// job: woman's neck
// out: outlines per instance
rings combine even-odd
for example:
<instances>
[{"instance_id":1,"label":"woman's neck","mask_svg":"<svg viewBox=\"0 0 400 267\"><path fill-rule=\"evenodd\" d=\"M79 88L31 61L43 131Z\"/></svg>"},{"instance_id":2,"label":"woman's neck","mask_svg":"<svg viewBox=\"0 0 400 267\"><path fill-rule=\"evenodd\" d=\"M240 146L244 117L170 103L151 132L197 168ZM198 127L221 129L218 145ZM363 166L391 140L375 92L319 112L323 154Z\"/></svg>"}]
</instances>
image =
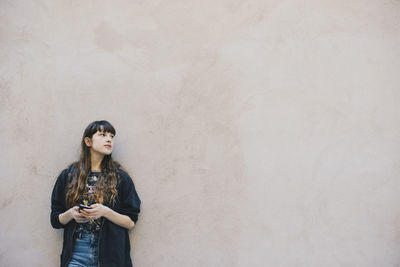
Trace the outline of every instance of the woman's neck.
<instances>
[{"instance_id":1,"label":"woman's neck","mask_svg":"<svg viewBox=\"0 0 400 267\"><path fill-rule=\"evenodd\" d=\"M104 157L104 155L91 151L91 171L96 171L101 172L101 164Z\"/></svg>"}]
</instances>

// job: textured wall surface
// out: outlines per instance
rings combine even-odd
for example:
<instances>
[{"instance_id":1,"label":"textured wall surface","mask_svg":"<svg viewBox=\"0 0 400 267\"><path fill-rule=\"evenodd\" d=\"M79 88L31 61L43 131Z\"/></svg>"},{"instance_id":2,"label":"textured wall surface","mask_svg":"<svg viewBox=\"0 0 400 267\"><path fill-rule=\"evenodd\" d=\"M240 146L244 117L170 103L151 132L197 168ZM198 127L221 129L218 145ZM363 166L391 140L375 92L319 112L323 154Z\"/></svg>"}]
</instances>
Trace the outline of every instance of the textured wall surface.
<instances>
[{"instance_id":1,"label":"textured wall surface","mask_svg":"<svg viewBox=\"0 0 400 267\"><path fill-rule=\"evenodd\" d=\"M51 190L60 171L77 158L83 129L93 120L108 119L117 129L113 156L130 170L142 201L142 212L137 225L131 232L132 256L136 267L186 266L203 267L291 266L312 267L329 266L392 267L400 265L400 1L347 0L305 1L251 0L191 1L187 0L155 1L0 0L0 114L1 118L0 263L1 267L38 266L58 266L63 231L52 229L49 220Z\"/></svg>"}]
</instances>

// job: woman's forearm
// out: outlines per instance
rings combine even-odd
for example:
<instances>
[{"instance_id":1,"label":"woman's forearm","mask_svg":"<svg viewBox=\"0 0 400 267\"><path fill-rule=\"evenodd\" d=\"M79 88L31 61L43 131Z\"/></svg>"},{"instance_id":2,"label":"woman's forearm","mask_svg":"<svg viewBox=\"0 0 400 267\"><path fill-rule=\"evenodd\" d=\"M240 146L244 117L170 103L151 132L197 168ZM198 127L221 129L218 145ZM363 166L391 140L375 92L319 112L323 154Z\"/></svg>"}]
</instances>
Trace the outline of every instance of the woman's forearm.
<instances>
[{"instance_id":1,"label":"woman's forearm","mask_svg":"<svg viewBox=\"0 0 400 267\"><path fill-rule=\"evenodd\" d=\"M68 212L70 211L68 210L63 213L59 214L58 218L61 224L65 225L73 219L73 217L71 213L72 212Z\"/></svg>"},{"instance_id":2,"label":"woman's forearm","mask_svg":"<svg viewBox=\"0 0 400 267\"><path fill-rule=\"evenodd\" d=\"M118 225L127 229L132 229L135 225L135 224L131 219L129 216L118 213L111 209L109 209L107 213L103 216L107 219Z\"/></svg>"}]
</instances>

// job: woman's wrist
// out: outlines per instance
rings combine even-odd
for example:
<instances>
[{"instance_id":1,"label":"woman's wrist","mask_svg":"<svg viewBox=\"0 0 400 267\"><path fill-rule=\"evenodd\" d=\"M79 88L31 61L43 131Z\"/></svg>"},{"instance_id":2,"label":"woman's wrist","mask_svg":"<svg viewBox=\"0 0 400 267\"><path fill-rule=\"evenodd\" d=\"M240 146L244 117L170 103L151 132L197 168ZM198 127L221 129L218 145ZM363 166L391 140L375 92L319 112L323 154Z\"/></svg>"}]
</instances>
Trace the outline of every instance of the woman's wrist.
<instances>
[{"instance_id":1,"label":"woman's wrist","mask_svg":"<svg viewBox=\"0 0 400 267\"><path fill-rule=\"evenodd\" d=\"M115 211L108 207L107 206L107 210L103 216L110 221L129 230L130 229L132 229L135 225L135 223L126 215L121 214Z\"/></svg>"},{"instance_id":2,"label":"woman's wrist","mask_svg":"<svg viewBox=\"0 0 400 267\"><path fill-rule=\"evenodd\" d=\"M108 219L109 219L110 214L112 213L112 209L106 206L103 206L105 210L103 216L104 217Z\"/></svg>"},{"instance_id":3,"label":"woman's wrist","mask_svg":"<svg viewBox=\"0 0 400 267\"><path fill-rule=\"evenodd\" d=\"M59 214L59 219L60 223L64 224L64 225L66 224L73 219L72 210L73 209L70 209L68 210L63 213Z\"/></svg>"}]
</instances>

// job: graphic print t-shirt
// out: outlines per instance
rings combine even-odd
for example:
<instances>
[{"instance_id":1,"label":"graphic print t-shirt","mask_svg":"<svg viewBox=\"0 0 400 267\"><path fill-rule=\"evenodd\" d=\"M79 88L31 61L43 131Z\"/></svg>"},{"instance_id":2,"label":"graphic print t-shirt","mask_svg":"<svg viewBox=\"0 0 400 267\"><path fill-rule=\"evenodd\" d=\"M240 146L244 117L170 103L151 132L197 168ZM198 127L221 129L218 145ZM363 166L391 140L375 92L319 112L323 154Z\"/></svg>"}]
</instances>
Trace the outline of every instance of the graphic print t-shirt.
<instances>
[{"instance_id":1,"label":"graphic print t-shirt","mask_svg":"<svg viewBox=\"0 0 400 267\"><path fill-rule=\"evenodd\" d=\"M96 195L95 186L96 183L100 174L100 172L90 172L88 176L88 182L85 187L85 192L82 200L82 204L88 206L92 205L93 204L98 203ZM86 223L78 223L78 226L76 232L79 233L96 233L100 231L101 223L101 218L100 218L96 220L92 220Z\"/></svg>"}]
</instances>

